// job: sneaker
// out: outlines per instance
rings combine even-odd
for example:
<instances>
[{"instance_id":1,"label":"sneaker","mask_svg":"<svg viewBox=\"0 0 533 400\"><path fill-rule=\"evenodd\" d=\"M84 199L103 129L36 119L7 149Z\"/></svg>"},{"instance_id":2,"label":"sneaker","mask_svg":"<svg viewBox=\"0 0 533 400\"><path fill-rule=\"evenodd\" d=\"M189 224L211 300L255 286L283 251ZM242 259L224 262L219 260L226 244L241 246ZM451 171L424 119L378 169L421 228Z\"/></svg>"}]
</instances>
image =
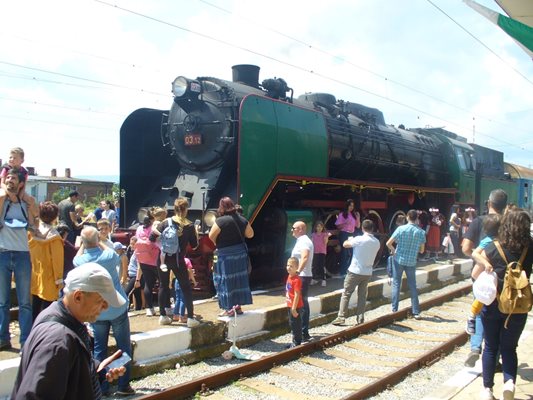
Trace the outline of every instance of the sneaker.
<instances>
[{"instance_id":1,"label":"sneaker","mask_svg":"<svg viewBox=\"0 0 533 400\"><path fill-rule=\"evenodd\" d=\"M476 331L476 323L475 318L469 317L468 316L466 327L466 333L469 335L474 335Z\"/></svg>"},{"instance_id":2,"label":"sneaker","mask_svg":"<svg viewBox=\"0 0 533 400\"><path fill-rule=\"evenodd\" d=\"M339 326L339 325L343 325L345 322L345 318L343 317L337 317L336 319L331 322L331 324Z\"/></svg>"},{"instance_id":3,"label":"sneaker","mask_svg":"<svg viewBox=\"0 0 533 400\"><path fill-rule=\"evenodd\" d=\"M414 314L413 317L415 320L421 320L422 318L423 317L419 314Z\"/></svg>"},{"instance_id":4,"label":"sneaker","mask_svg":"<svg viewBox=\"0 0 533 400\"><path fill-rule=\"evenodd\" d=\"M310 283L311 286L318 284L319 282L318 280L312 279Z\"/></svg>"},{"instance_id":5,"label":"sneaker","mask_svg":"<svg viewBox=\"0 0 533 400\"><path fill-rule=\"evenodd\" d=\"M161 264L160 266L160 270L163 272L167 272L168 270L168 268L166 264Z\"/></svg>"},{"instance_id":6,"label":"sneaker","mask_svg":"<svg viewBox=\"0 0 533 400\"><path fill-rule=\"evenodd\" d=\"M495 400L495 398L493 394L492 388L483 388L483 389L480 395L480 400Z\"/></svg>"},{"instance_id":7,"label":"sneaker","mask_svg":"<svg viewBox=\"0 0 533 400\"><path fill-rule=\"evenodd\" d=\"M10 341L0 341L0 351L7 350L13 349Z\"/></svg>"},{"instance_id":8,"label":"sneaker","mask_svg":"<svg viewBox=\"0 0 533 400\"><path fill-rule=\"evenodd\" d=\"M188 318L187 321L187 326L188 328L192 328L197 326L201 324L200 323L197 319L193 318Z\"/></svg>"},{"instance_id":9,"label":"sneaker","mask_svg":"<svg viewBox=\"0 0 533 400\"><path fill-rule=\"evenodd\" d=\"M146 316L151 317L155 316L155 312L154 308L147 308L146 311Z\"/></svg>"},{"instance_id":10,"label":"sneaker","mask_svg":"<svg viewBox=\"0 0 533 400\"><path fill-rule=\"evenodd\" d=\"M135 394L135 390L131 387L131 385L126 386L128 387L123 388L119 388L115 393L116 395L121 396L128 396L133 395Z\"/></svg>"},{"instance_id":11,"label":"sneaker","mask_svg":"<svg viewBox=\"0 0 533 400\"><path fill-rule=\"evenodd\" d=\"M358 324L363 324L364 322L364 315L360 315L359 317L359 314L356 318L357 324L360 325Z\"/></svg>"},{"instance_id":12,"label":"sneaker","mask_svg":"<svg viewBox=\"0 0 533 400\"><path fill-rule=\"evenodd\" d=\"M322 280L321 283L321 287L326 287L326 280Z\"/></svg>"},{"instance_id":13,"label":"sneaker","mask_svg":"<svg viewBox=\"0 0 533 400\"><path fill-rule=\"evenodd\" d=\"M472 350L469 354L467 358L464 363L465 366L468 367L472 368L474 367L477 360L479 359L480 355L480 351L478 350Z\"/></svg>"},{"instance_id":14,"label":"sneaker","mask_svg":"<svg viewBox=\"0 0 533 400\"><path fill-rule=\"evenodd\" d=\"M172 323L172 319L170 317L166 316L160 316L159 321L159 325L170 325Z\"/></svg>"},{"instance_id":15,"label":"sneaker","mask_svg":"<svg viewBox=\"0 0 533 400\"><path fill-rule=\"evenodd\" d=\"M302 342L308 342L312 340L312 338L309 334L307 335L303 335L302 338Z\"/></svg>"},{"instance_id":16,"label":"sneaker","mask_svg":"<svg viewBox=\"0 0 533 400\"><path fill-rule=\"evenodd\" d=\"M505 400L514 400L515 386L514 382L511 378L504 383L503 388L502 399Z\"/></svg>"}]
</instances>

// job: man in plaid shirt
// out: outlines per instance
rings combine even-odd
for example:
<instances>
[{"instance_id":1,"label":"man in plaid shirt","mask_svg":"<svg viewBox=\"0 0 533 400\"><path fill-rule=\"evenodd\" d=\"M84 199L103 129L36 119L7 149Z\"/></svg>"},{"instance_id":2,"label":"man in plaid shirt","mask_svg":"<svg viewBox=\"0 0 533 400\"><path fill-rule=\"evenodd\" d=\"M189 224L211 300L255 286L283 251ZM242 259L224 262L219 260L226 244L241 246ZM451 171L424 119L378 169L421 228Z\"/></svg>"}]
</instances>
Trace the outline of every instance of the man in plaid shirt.
<instances>
[{"instance_id":1,"label":"man in plaid shirt","mask_svg":"<svg viewBox=\"0 0 533 400\"><path fill-rule=\"evenodd\" d=\"M418 227L417 222L418 215L416 210L410 210L407 214L408 224L398 227L389 239L386 244L394 258L392 293L392 311L396 312L398 308L400 290L403 273L405 271L409 290L411 295L412 312L415 319L420 319L420 313L418 295L416 285L416 266L418 253L424 254L425 248L426 236L424 231Z\"/></svg>"}]
</instances>

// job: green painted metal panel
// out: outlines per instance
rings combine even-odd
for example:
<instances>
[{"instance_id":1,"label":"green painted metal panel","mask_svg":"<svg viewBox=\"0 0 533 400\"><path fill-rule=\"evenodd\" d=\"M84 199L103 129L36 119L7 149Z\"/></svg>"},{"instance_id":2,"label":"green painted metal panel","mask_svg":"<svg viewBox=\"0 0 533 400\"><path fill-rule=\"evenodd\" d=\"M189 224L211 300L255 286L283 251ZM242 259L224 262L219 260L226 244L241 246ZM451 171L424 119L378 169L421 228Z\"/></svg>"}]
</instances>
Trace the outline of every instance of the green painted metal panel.
<instances>
[{"instance_id":1,"label":"green painted metal panel","mask_svg":"<svg viewBox=\"0 0 533 400\"><path fill-rule=\"evenodd\" d=\"M475 184L476 186L475 178L475 174L468 172L461 172L459 179L459 188L458 186L459 191L457 195L457 200L462 203L469 204L474 204L476 191Z\"/></svg>"},{"instance_id":2,"label":"green painted metal panel","mask_svg":"<svg viewBox=\"0 0 533 400\"><path fill-rule=\"evenodd\" d=\"M298 108L286 103L274 103L278 122L278 139L277 170L278 174L317 177L326 177L328 164L327 137L325 122L321 114L309 110Z\"/></svg>"},{"instance_id":3,"label":"green painted metal panel","mask_svg":"<svg viewBox=\"0 0 533 400\"><path fill-rule=\"evenodd\" d=\"M307 225L307 234L310 238L313 224L313 213L309 210L292 210L286 212L287 216L287 222L286 239L284 255L285 255L283 262L289 258L293 248L297 240L292 236L292 232L291 228L296 221L304 221Z\"/></svg>"},{"instance_id":4,"label":"green painted metal panel","mask_svg":"<svg viewBox=\"0 0 533 400\"><path fill-rule=\"evenodd\" d=\"M507 193L508 197L508 203L513 203L517 204L518 196L518 186L516 181L512 180L502 180L494 178L486 177L481 178L480 195L480 204L476 205L478 209L482 212L485 208L484 202L488 199L490 192L495 189L503 189Z\"/></svg>"},{"instance_id":5,"label":"green painted metal panel","mask_svg":"<svg viewBox=\"0 0 533 400\"><path fill-rule=\"evenodd\" d=\"M258 206L261 199L277 175L292 175L306 177L326 177L328 164L327 139L327 133L324 120L321 114L307 109L303 109L290 104L256 96L249 96L241 102L239 144L239 202L243 207L246 216L250 216Z\"/></svg>"}]
</instances>

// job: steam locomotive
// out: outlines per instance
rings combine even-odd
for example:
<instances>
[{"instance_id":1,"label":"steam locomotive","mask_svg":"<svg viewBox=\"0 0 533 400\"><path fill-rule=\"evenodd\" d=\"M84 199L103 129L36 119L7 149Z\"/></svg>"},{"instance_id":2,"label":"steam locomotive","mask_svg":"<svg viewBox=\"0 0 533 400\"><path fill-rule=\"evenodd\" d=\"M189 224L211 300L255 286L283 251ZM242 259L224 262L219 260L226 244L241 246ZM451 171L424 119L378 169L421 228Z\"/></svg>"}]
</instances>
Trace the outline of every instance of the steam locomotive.
<instances>
[{"instance_id":1,"label":"steam locomotive","mask_svg":"<svg viewBox=\"0 0 533 400\"><path fill-rule=\"evenodd\" d=\"M481 209L491 189L500 188L506 190L511 201L530 208L532 170L504 164L503 153L467 143L466 139L441 128L425 128L407 129L387 124L380 110L355 103L336 99L331 93L307 93L295 98L287 82L280 78L266 79L259 85L259 67L251 65L235 65L232 81L211 77L187 78L179 75L172 84L173 100L170 110L139 109L128 116L121 128L120 186L122 190L121 221L132 222L141 208L155 205L166 206L170 211L176 196L186 196L190 203L190 219L200 219L203 232L208 232L221 196L229 196L242 206L255 231L255 237L248 243L253 266L252 282L257 283L282 277L285 259L293 244L289 228L295 220L305 220L310 227L316 219L325 219L327 228L334 229L334 218L348 198L354 199L362 215L373 220L384 237L394 224L396 216L410 208L425 209L433 206L448 211L453 203ZM200 249L193 260L197 273L208 275L212 246L207 237L202 237Z\"/></svg>"}]
</instances>

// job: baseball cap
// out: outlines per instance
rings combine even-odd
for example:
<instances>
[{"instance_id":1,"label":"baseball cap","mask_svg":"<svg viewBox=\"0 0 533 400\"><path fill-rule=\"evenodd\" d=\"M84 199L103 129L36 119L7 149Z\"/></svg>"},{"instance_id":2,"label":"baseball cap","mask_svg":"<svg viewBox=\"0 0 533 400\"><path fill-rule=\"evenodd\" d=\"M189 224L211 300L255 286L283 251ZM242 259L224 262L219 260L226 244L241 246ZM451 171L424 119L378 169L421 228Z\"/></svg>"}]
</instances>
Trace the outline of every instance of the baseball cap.
<instances>
[{"instance_id":1,"label":"baseball cap","mask_svg":"<svg viewBox=\"0 0 533 400\"><path fill-rule=\"evenodd\" d=\"M108 271L97 263L87 263L75 268L69 272L65 280L65 286L64 291L67 293L71 292L77 289L86 292L94 292L100 294L111 307L119 307L125 304L126 300L122 297L120 293L115 290L111 276Z\"/></svg>"},{"instance_id":2,"label":"baseball cap","mask_svg":"<svg viewBox=\"0 0 533 400\"><path fill-rule=\"evenodd\" d=\"M113 242L113 247L115 251L122 250L126 248L127 247L122 244L123 243L117 242Z\"/></svg>"}]
</instances>

